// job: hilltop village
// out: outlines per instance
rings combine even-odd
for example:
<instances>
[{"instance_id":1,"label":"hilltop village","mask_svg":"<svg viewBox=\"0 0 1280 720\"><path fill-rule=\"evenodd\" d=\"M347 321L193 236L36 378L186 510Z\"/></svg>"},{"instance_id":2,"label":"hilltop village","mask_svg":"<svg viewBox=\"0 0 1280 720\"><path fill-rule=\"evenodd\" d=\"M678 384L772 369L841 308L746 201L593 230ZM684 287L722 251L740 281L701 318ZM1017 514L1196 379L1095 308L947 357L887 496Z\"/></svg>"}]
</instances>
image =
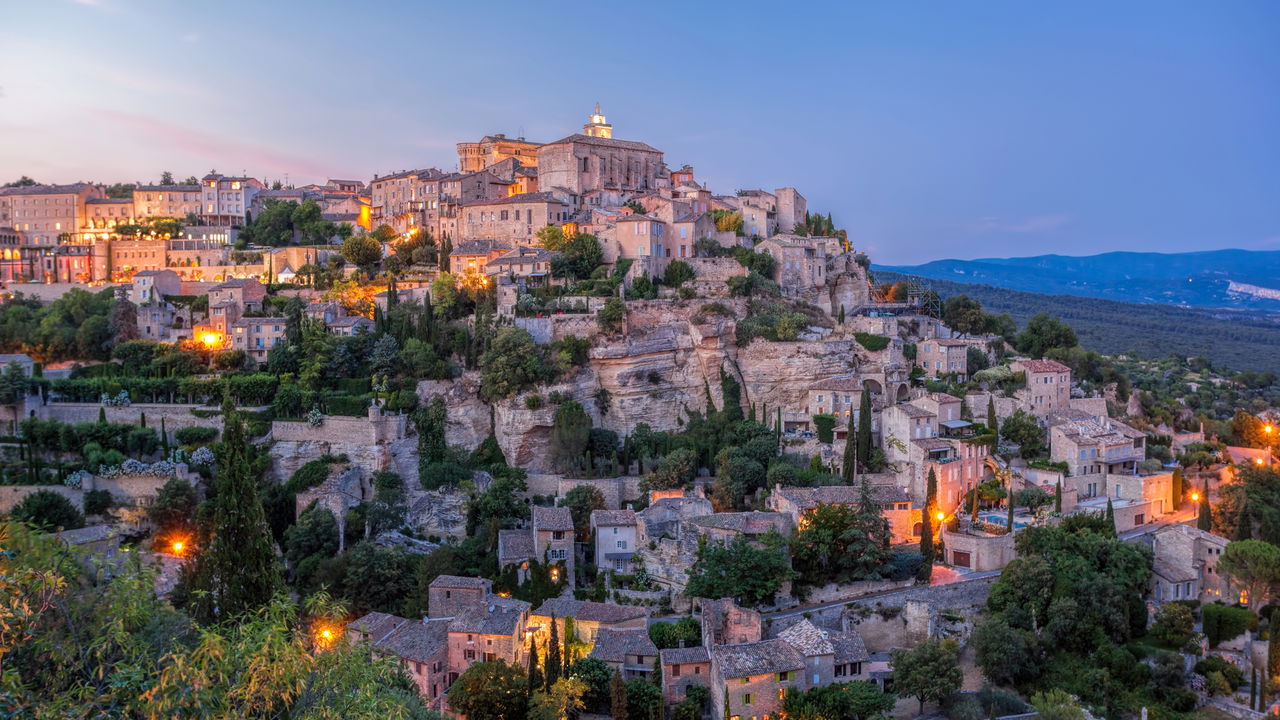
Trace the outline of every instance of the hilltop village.
<instances>
[{"instance_id":1,"label":"hilltop village","mask_svg":"<svg viewBox=\"0 0 1280 720\"><path fill-rule=\"evenodd\" d=\"M921 283L878 284L858 243L795 188L716 190L645 142L619 139L597 105L580 132L549 143L496 135L458 144L457 171L428 168L300 187L234 174L126 185L41 185L25 179L0 190L2 484L0 502L12 573L0 660L22 678L3 690L73 717L86 697L141 703L163 717L191 712L193 687L236 682L235 660L210 661L210 641L255 659L278 637L294 639L267 654L300 670L245 689L337 710L347 694L404 717L714 719L945 717L1188 717L1204 708L1250 720L1270 710L1280 669L1271 603L1280 587L1276 409L1266 400L1275 376L1235 375L1189 358L1159 372L1081 349L1073 330L1047 313L1021 327L962 296L941 298ZM77 625L120 629L102 652L74 651ZM206 633L245 613L255 619L223 639ZM31 673L50 666L78 668L50 675L42 696Z\"/></svg>"}]
</instances>

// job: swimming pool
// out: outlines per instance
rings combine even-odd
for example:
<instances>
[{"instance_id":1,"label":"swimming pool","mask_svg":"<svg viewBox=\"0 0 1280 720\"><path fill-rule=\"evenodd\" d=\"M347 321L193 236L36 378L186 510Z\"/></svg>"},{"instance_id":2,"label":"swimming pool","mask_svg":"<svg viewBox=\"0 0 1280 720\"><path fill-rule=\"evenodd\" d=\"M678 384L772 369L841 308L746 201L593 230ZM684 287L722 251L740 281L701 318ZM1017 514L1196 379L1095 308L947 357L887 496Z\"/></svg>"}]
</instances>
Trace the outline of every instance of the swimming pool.
<instances>
[{"instance_id":1,"label":"swimming pool","mask_svg":"<svg viewBox=\"0 0 1280 720\"><path fill-rule=\"evenodd\" d=\"M1003 527L1007 527L1007 513L994 511L982 511L978 513L979 521ZM1029 524L1019 520L1016 516L1014 519L1014 529L1021 529L1029 526Z\"/></svg>"}]
</instances>

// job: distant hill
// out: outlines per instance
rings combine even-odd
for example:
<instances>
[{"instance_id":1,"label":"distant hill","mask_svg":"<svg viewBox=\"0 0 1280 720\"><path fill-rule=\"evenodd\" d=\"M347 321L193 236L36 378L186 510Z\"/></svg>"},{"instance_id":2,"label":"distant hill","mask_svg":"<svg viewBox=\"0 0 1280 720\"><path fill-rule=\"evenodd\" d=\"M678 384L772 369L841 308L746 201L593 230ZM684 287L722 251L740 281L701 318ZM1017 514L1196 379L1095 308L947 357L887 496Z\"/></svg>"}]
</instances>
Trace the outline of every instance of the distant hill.
<instances>
[{"instance_id":1,"label":"distant hill","mask_svg":"<svg viewBox=\"0 0 1280 720\"><path fill-rule=\"evenodd\" d=\"M1175 353L1180 356L1203 356L1215 364L1237 370L1280 370L1280 317L1266 313L1185 308L1163 305L1127 303L1094 298L1033 293L982 285L920 278L943 297L963 293L980 301L988 312L1010 314L1022 327L1033 314L1045 312L1058 316L1074 328L1082 345L1105 354L1137 353L1144 357L1157 357ZM880 270L874 274L877 282L896 282L905 276Z\"/></svg>"},{"instance_id":2,"label":"distant hill","mask_svg":"<svg viewBox=\"0 0 1280 720\"><path fill-rule=\"evenodd\" d=\"M1280 251L1219 250L1188 253L1115 252L1083 257L1048 255L1020 258L991 258L972 260L940 260L916 266L885 266L872 268L929 278L966 283L977 283L1024 291L1101 298L1133 303L1150 303L1202 308L1230 308L1280 313Z\"/></svg>"}]
</instances>

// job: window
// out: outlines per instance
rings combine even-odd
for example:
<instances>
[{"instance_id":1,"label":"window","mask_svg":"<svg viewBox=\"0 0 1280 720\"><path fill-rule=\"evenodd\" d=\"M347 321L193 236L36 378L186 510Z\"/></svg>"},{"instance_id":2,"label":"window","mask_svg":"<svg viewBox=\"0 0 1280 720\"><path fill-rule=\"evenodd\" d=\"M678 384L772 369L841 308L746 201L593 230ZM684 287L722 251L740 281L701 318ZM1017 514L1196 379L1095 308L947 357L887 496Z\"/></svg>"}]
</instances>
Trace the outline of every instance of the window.
<instances>
[{"instance_id":1,"label":"window","mask_svg":"<svg viewBox=\"0 0 1280 720\"><path fill-rule=\"evenodd\" d=\"M753 702L753 694L749 693L744 693L742 703L744 705L751 705Z\"/></svg>"},{"instance_id":2,"label":"window","mask_svg":"<svg viewBox=\"0 0 1280 720\"><path fill-rule=\"evenodd\" d=\"M618 540L616 544L618 549L627 549L627 540Z\"/></svg>"},{"instance_id":3,"label":"window","mask_svg":"<svg viewBox=\"0 0 1280 720\"><path fill-rule=\"evenodd\" d=\"M564 537L564 531L553 531L553 540L562 540Z\"/></svg>"},{"instance_id":4,"label":"window","mask_svg":"<svg viewBox=\"0 0 1280 720\"><path fill-rule=\"evenodd\" d=\"M474 660L476 656L474 649L466 649L464 652L464 659L469 660Z\"/></svg>"},{"instance_id":5,"label":"window","mask_svg":"<svg viewBox=\"0 0 1280 720\"><path fill-rule=\"evenodd\" d=\"M787 682L792 680L792 673L793 672L789 671L777 673L777 682Z\"/></svg>"},{"instance_id":6,"label":"window","mask_svg":"<svg viewBox=\"0 0 1280 720\"><path fill-rule=\"evenodd\" d=\"M680 677L681 671L681 666L677 664L672 666L671 667L671 677L675 678Z\"/></svg>"}]
</instances>

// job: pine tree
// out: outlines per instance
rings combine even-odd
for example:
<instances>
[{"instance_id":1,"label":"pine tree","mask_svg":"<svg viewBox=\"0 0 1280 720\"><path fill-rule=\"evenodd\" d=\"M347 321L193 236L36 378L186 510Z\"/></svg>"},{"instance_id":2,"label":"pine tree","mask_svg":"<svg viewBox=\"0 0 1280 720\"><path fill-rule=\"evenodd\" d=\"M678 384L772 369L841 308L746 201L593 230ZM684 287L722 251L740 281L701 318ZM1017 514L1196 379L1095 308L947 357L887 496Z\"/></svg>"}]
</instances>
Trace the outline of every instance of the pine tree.
<instances>
[{"instance_id":1,"label":"pine tree","mask_svg":"<svg viewBox=\"0 0 1280 720\"><path fill-rule=\"evenodd\" d=\"M195 589L208 591L193 597L194 615L205 622L223 620L264 605L283 589L273 541L257 489L256 464L251 455L244 422L227 395L223 403L224 426L221 444L216 456L216 480L218 491L215 498L212 537L207 549L198 555Z\"/></svg>"},{"instance_id":2,"label":"pine tree","mask_svg":"<svg viewBox=\"0 0 1280 720\"><path fill-rule=\"evenodd\" d=\"M1171 485L1171 507L1175 510L1181 506L1185 492L1185 484L1181 466L1174 469Z\"/></svg>"},{"instance_id":3,"label":"pine tree","mask_svg":"<svg viewBox=\"0 0 1280 720\"><path fill-rule=\"evenodd\" d=\"M610 682L610 715L613 720L628 720L628 712L626 694L626 687L619 671L615 670Z\"/></svg>"},{"instance_id":4,"label":"pine tree","mask_svg":"<svg viewBox=\"0 0 1280 720\"><path fill-rule=\"evenodd\" d=\"M934 515L936 504L937 482L935 471L931 466L928 473L925 503L923 511L923 517L920 549L923 559L917 574L917 583L922 584L930 583L935 554L933 530Z\"/></svg>"},{"instance_id":5,"label":"pine tree","mask_svg":"<svg viewBox=\"0 0 1280 720\"><path fill-rule=\"evenodd\" d=\"M545 687L548 692L560 676L562 666L561 657L561 651L556 616L551 615L551 626L545 666Z\"/></svg>"},{"instance_id":6,"label":"pine tree","mask_svg":"<svg viewBox=\"0 0 1280 720\"><path fill-rule=\"evenodd\" d=\"M542 674L539 666L536 641L536 635L530 634L528 666L527 672L528 682L526 688L526 693L530 695L536 690L541 688L543 684Z\"/></svg>"},{"instance_id":7,"label":"pine tree","mask_svg":"<svg viewBox=\"0 0 1280 720\"><path fill-rule=\"evenodd\" d=\"M1055 512L1060 514L1062 511L1062 482L1060 477L1057 481L1055 493Z\"/></svg>"},{"instance_id":8,"label":"pine tree","mask_svg":"<svg viewBox=\"0 0 1280 720\"><path fill-rule=\"evenodd\" d=\"M861 395L859 408L857 440L857 460L865 466L870 459L872 448L872 435L871 426L872 414L870 392L864 388Z\"/></svg>"},{"instance_id":9,"label":"pine tree","mask_svg":"<svg viewBox=\"0 0 1280 720\"><path fill-rule=\"evenodd\" d=\"M1210 505L1208 497L1208 483L1207 478L1204 481L1199 505L1197 521L1197 528L1207 532L1211 530L1212 526L1212 521Z\"/></svg>"}]
</instances>

